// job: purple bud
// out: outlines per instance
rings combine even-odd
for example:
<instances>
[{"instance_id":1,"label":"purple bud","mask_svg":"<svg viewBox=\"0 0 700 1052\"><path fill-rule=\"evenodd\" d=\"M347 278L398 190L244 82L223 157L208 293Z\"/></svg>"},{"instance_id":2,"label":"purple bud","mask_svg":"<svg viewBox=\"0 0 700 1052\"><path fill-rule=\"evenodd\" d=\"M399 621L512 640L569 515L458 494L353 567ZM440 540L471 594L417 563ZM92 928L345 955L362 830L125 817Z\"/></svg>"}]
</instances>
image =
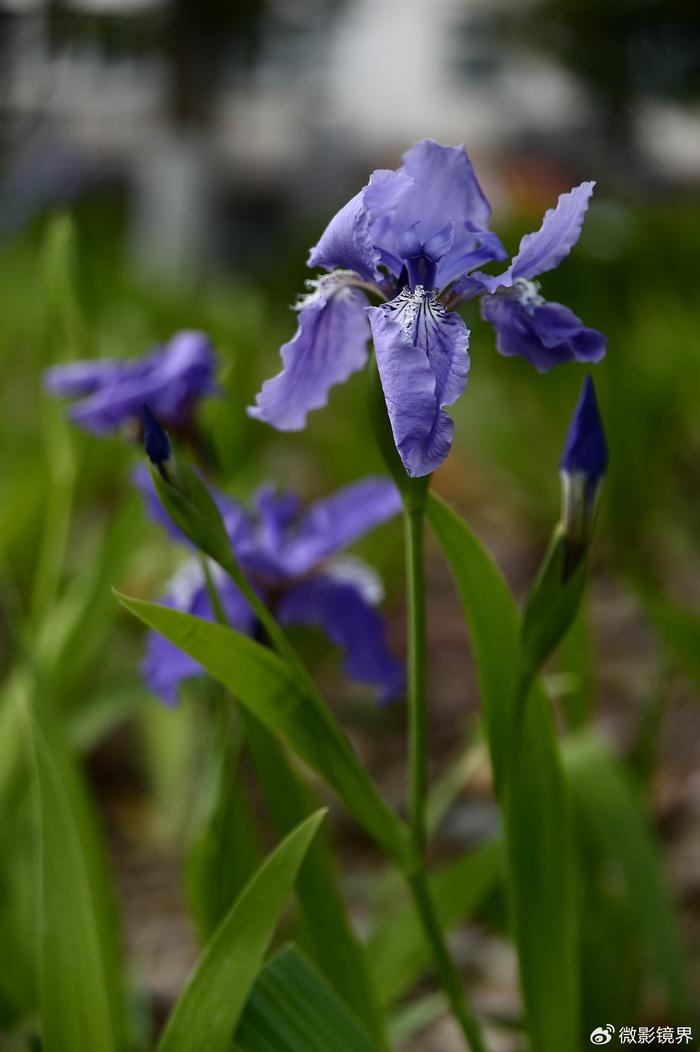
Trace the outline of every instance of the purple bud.
<instances>
[{"instance_id":1,"label":"purple bud","mask_svg":"<svg viewBox=\"0 0 700 1052\"><path fill-rule=\"evenodd\" d=\"M166 462L170 459L172 450L169 438L147 404L145 402L142 407L143 437L144 447L147 455L152 464L162 473Z\"/></svg>"},{"instance_id":2,"label":"purple bud","mask_svg":"<svg viewBox=\"0 0 700 1052\"><path fill-rule=\"evenodd\" d=\"M587 375L570 425L560 465L563 489L562 502L562 520L565 536L571 541L578 544L587 544L591 536L596 513L601 484L608 462L608 451L592 378Z\"/></svg>"}]
</instances>

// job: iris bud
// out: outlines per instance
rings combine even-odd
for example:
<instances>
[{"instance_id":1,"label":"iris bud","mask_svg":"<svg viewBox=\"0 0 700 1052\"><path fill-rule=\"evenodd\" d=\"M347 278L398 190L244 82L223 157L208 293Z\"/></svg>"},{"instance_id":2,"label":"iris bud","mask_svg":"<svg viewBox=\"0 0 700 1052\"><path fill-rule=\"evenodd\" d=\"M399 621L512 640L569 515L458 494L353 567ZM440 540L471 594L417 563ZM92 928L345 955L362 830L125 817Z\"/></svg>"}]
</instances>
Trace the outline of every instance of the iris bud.
<instances>
[{"instance_id":1,"label":"iris bud","mask_svg":"<svg viewBox=\"0 0 700 1052\"><path fill-rule=\"evenodd\" d=\"M570 425L560 465L562 484L562 527L565 538L573 548L588 546L593 532L602 482L608 462L608 451L592 380L588 375L584 382L580 397Z\"/></svg>"}]
</instances>

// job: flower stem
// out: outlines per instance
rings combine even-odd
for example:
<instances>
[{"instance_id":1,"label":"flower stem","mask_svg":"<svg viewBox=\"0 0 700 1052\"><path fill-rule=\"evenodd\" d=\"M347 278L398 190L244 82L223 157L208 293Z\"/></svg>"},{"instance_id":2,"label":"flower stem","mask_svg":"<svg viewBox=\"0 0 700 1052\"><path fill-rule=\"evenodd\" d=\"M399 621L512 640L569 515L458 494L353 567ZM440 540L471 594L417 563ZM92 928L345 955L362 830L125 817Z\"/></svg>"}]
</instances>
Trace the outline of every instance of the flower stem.
<instances>
[{"instance_id":1,"label":"flower stem","mask_svg":"<svg viewBox=\"0 0 700 1052\"><path fill-rule=\"evenodd\" d=\"M468 1048L473 1052L486 1052L477 1021L466 999L462 977L449 951L424 869L410 877L409 882L415 905L420 917L424 933L431 947L436 967L444 990L447 996L453 1013L466 1040Z\"/></svg>"},{"instance_id":2,"label":"flower stem","mask_svg":"<svg viewBox=\"0 0 700 1052\"><path fill-rule=\"evenodd\" d=\"M485 1052L477 1021L467 1001L462 978L451 956L432 896L426 873L427 824L426 813L428 782L427 659L425 592L423 557L424 516L427 485L409 487L405 497L406 577L407 581L409 745L409 811L416 863L416 870L408 875L408 882L426 938L431 947L437 972L453 1012L471 1052Z\"/></svg>"},{"instance_id":3,"label":"flower stem","mask_svg":"<svg viewBox=\"0 0 700 1052\"><path fill-rule=\"evenodd\" d=\"M425 816L428 781L427 683L427 659L424 574L423 569L423 543L424 521L423 506L406 506L405 515L408 637L409 774L409 808L410 822L417 858L424 859L426 844L426 820Z\"/></svg>"}]
</instances>

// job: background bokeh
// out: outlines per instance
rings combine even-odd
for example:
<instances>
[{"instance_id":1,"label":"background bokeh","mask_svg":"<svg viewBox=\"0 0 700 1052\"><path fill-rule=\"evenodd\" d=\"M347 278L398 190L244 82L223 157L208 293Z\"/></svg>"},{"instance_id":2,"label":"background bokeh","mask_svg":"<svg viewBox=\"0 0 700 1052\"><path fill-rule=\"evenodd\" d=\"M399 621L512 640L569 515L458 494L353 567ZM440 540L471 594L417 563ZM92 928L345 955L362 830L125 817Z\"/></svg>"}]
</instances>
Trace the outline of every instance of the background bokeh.
<instances>
[{"instance_id":1,"label":"background bokeh","mask_svg":"<svg viewBox=\"0 0 700 1052\"><path fill-rule=\"evenodd\" d=\"M116 608L110 588L155 598L181 555L146 520L128 478L137 453L123 437L98 440L61 425L62 410L42 392L41 372L50 362L78 356L137 355L183 326L207 330L219 351L224 392L202 411L227 487L245 498L264 478L297 488L310 498L382 466L368 426L364 375L333 391L329 409L312 414L306 432L289 437L250 420L244 412L295 324L288 307L304 287L306 254L330 216L376 167L395 167L403 150L423 136L466 145L494 211L494 224L509 250L571 184L593 177L599 184L579 243L569 259L546 278L545 292L609 335L609 355L594 371L611 453L594 553L588 606L550 674L563 722L593 717L629 763L662 841L664 864L681 914L692 981L700 994L700 380L700 9L690 0L303 0L48 0L0 0L0 349L3 401L0 423L0 659L10 682L16 652L28 644L41 654L87 767L105 821L132 962L150 994L155 1016L166 1011L195 953L186 915L180 863L198 770L196 705L165 713L139 683L141 632ZM539 377L524 360L498 357L491 330L466 309L473 336L469 390L454 409L457 442L434 484L475 525L521 596L540 558L558 511L558 456L583 373L576 365ZM436 551L430 551L433 769L442 772L477 716L477 700L467 641L448 574ZM29 852L22 814L26 801L4 812L0 858L0 1031L0 1048L15 1048L11 1036L34 1002L34 977L22 922L31 912L24 880ZM402 799L403 709L375 713L364 694L343 687L337 655L311 635L301 640L367 760L392 798ZM475 980L482 999L508 1015L516 998L511 953L485 926L462 949L482 962ZM396 525L388 525L359 547L384 573L393 644L403 649L401 556ZM496 819L477 775L452 804L440 851L478 840ZM69 210L76 224L75 313L67 312L46 230L54 213ZM373 852L340 817L344 864L359 916ZM636 991L639 1018L654 1018L654 991ZM449 1049L449 1025L438 1023L426 1048ZM7 741L14 731L0 708Z\"/></svg>"}]
</instances>

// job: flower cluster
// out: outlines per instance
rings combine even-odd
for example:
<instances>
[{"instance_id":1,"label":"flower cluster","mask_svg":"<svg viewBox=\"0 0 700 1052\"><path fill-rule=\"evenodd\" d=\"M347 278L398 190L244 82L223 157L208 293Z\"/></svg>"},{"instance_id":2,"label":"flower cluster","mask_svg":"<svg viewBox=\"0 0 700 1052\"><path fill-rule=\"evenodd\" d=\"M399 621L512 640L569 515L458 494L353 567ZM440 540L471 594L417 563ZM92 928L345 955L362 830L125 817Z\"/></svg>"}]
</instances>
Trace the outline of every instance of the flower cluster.
<instances>
[{"instance_id":1,"label":"flower cluster","mask_svg":"<svg viewBox=\"0 0 700 1052\"><path fill-rule=\"evenodd\" d=\"M596 362L605 354L605 339L563 305L543 300L535 277L557 266L576 242L594 185L589 181L560 196L557 206L546 214L539 230L524 237L510 265L495 277L475 268L505 259L507 255L497 235L489 229L490 208L463 147L449 147L425 139L409 149L399 169L374 171L365 187L338 212L308 256L308 265L328 273L309 282L310 293L300 300L297 332L282 348L283 371L264 383L250 414L284 431L303 428L308 411L326 404L329 388L365 365L371 335L396 448L409 476L429 475L446 457L452 444L453 422L445 411L463 393L469 373L469 331L454 306L480 296L482 316L496 328L498 350L505 355L521 354L541 372L567 360ZM385 302L370 307L367 290Z\"/></svg>"},{"instance_id":2,"label":"flower cluster","mask_svg":"<svg viewBox=\"0 0 700 1052\"><path fill-rule=\"evenodd\" d=\"M303 512L297 497L263 485L255 495L253 515L228 495L214 492L236 560L257 592L263 597L283 625L319 626L332 641L346 652L346 672L351 679L375 685L380 702L390 700L400 693L404 682L401 665L387 649L384 623L375 608L382 597L382 585L374 571L361 560L337 554L373 527L393 517L400 509L399 493L387 479L369 477L347 486ZM180 681L202 671L195 661L157 633L150 632L143 674L152 690L168 703L175 703ZM162 603L213 621L214 615L201 562L194 558L185 564L172 580ZM251 607L232 580L213 562L209 567L229 623L240 631L253 636L259 627ZM145 468L134 472L134 480L145 497L149 510L178 540L190 544L167 516Z\"/></svg>"},{"instance_id":3,"label":"flower cluster","mask_svg":"<svg viewBox=\"0 0 700 1052\"><path fill-rule=\"evenodd\" d=\"M142 357L130 360L106 359L78 361L57 365L47 370L43 378L47 389L54 394L81 399L68 410L70 418L91 432L103 434L140 420L143 404L147 402L161 421L174 427L186 427L199 398L218 391L215 381L216 357L210 341L204 333L190 330L177 332L165 345L157 347Z\"/></svg>"}]
</instances>

